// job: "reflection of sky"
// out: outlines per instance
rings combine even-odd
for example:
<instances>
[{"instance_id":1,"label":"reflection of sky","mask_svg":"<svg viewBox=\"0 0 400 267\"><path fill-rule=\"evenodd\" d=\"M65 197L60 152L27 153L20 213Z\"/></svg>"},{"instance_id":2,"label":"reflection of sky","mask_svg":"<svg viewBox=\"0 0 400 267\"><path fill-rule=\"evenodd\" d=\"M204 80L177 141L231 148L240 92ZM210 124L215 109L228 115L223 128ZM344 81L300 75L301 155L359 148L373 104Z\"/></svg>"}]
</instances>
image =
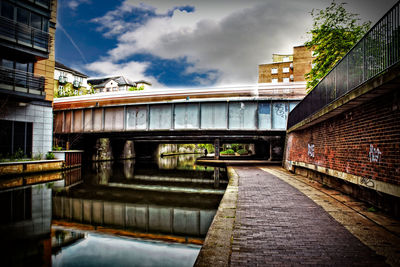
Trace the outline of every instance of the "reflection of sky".
<instances>
[{"instance_id":1,"label":"reflection of sky","mask_svg":"<svg viewBox=\"0 0 400 267\"><path fill-rule=\"evenodd\" d=\"M53 266L144 266L193 266L200 249L200 246L167 243L163 242L155 242L138 240L93 234L88 234L88 237L83 241L64 249L58 255L53 255L52 260Z\"/></svg>"}]
</instances>

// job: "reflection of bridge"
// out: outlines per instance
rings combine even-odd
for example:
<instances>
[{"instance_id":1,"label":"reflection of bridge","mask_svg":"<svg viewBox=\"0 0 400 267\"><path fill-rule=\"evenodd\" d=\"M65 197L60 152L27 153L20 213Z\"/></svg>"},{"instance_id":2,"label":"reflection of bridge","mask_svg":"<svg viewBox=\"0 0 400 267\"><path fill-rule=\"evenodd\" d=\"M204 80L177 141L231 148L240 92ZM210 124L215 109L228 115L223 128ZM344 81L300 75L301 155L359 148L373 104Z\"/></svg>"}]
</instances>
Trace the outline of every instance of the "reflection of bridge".
<instances>
[{"instance_id":1,"label":"reflection of bridge","mask_svg":"<svg viewBox=\"0 0 400 267\"><path fill-rule=\"evenodd\" d=\"M213 142L218 139L222 142L248 142L267 141L281 139L285 132L288 113L305 96L305 83L292 83L290 84L262 85L250 87L232 87L204 89L171 89L109 94L102 94L55 99L54 104L55 121L54 130L58 138L66 140L77 136L105 137L116 139L130 139L137 141L178 143L193 142Z\"/></svg>"}]
</instances>

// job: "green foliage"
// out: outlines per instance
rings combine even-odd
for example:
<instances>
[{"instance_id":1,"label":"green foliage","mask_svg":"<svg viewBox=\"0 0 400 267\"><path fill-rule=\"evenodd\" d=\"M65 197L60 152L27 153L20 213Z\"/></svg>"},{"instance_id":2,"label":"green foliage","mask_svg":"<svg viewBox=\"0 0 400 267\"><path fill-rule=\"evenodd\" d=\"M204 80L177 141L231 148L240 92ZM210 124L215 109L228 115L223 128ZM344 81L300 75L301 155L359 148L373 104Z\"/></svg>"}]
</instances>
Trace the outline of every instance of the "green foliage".
<instances>
[{"instance_id":1,"label":"green foliage","mask_svg":"<svg viewBox=\"0 0 400 267\"><path fill-rule=\"evenodd\" d=\"M42 153L37 153L36 155L31 158L34 160L41 160L43 155Z\"/></svg>"},{"instance_id":2,"label":"green foliage","mask_svg":"<svg viewBox=\"0 0 400 267\"><path fill-rule=\"evenodd\" d=\"M228 150L222 151L219 153L222 155L235 155L235 151L232 149L226 149Z\"/></svg>"},{"instance_id":3,"label":"green foliage","mask_svg":"<svg viewBox=\"0 0 400 267\"><path fill-rule=\"evenodd\" d=\"M127 90L132 91L139 91L144 90L144 86L143 85L138 87L137 86L135 87L131 87Z\"/></svg>"},{"instance_id":4,"label":"green foliage","mask_svg":"<svg viewBox=\"0 0 400 267\"><path fill-rule=\"evenodd\" d=\"M53 150L56 151L61 151L62 149L63 148L57 145L55 146L53 146Z\"/></svg>"},{"instance_id":5,"label":"green foliage","mask_svg":"<svg viewBox=\"0 0 400 267\"><path fill-rule=\"evenodd\" d=\"M247 155L248 153L249 152L245 149L240 149L236 151L238 154L243 155Z\"/></svg>"},{"instance_id":6,"label":"green foliage","mask_svg":"<svg viewBox=\"0 0 400 267\"><path fill-rule=\"evenodd\" d=\"M344 7L345 3L337 4L333 1L330 6L323 10L312 10L311 15L313 18L313 28L307 33L311 34L311 39L305 43L306 47L313 50L316 55L317 55L313 62L315 64L311 71L305 75L307 82L307 88L309 93L315 86L353 46L367 31L370 26L371 22L366 22L359 24L358 14L348 13Z\"/></svg>"},{"instance_id":7,"label":"green foliage","mask_svg":"<svg viewBox=\"0 0 400 267\"><path fill-rule=\"evenodd\" d=\"M89 89L85 87L75 88L72 83L66 83L63 85L63 89L60 89L59 86L60 85L58 81L55 81L54 84L54 96L55 98L64 97L77 96L82 95L93 94L96 92L90 84L88 84L89 88Z\"/></svg>"},{"instance_id":8,"label":"green foliage","mask_svg":"<svg viewBox=\"0 0 400 267\"><path fill-rule=\"evenodd\" d=\"M214 153L214 146L211 144L198 144L198 147L204 149L202 150L207 149L208 153Z\"/></svg>"},{"instance_id":9,"label":"green foliage","mask_svg":"<svg viewBox=\"0 0 400 267\"><path fill-rule=\"evenodd\" d=\"M235 152L239 150L242 146L241 144L231 144L231 147Z\"/></svg>"},{"instance_id":10,"label":"green foliage","mask_svg":"<svg viewBox=\"0 0 400 267\"><path fill-rule=\"evenodd\" d=\"M46 155L46 159L48 160L55 159L55 156L53 152L48 152Z\"/></svg>"}]
</instances>

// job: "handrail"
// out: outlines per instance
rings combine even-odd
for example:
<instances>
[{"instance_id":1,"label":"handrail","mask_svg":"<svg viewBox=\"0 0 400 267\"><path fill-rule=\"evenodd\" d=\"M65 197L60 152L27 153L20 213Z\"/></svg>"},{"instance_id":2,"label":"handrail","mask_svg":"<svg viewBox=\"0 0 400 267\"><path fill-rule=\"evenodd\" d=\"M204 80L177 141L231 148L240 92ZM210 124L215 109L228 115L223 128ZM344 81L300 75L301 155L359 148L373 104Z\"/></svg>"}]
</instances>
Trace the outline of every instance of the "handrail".
<instances>
[{"instance_id":1,"label":"handrail","mask_svg":"<svg viewBox=\"0 0 400 267\"><path fill-rule=\"evenodd\" d=\"M361 85L376 77L394 65L400 62L400 0L358 41L358 42L332 69L313 89L289 114L287 129L289 129L300 122L309 117L336 100L352 91Z\"/></svg>"},{"instance_id":2,"label":"handrail","mask_svg":"<svg viewBox=\"0 0 400 267\"><path fill-rule=\"evenodd\" d=\"M10 85L9 89L13 91L22 91L16 88L25 88L27 93L33 93L45 96L44 90L45 88L45 78L41 76L36 76L32 73L22 71L8 68L0 66L0 84Z\"/></svg>"},{"instance_id":3,"label":"handrail","mask_svg":"<svg viewBox=\"0 0 400 267\"><path fill-rule=\"evenodd\" d=\"M51 38L49 33L32 27L21 23L16 22L7 18L0 16L0 38L4 39L8 39L16 42L23 45L48 52L49 50L49 43Z\"/></svg>"}]
</instances>

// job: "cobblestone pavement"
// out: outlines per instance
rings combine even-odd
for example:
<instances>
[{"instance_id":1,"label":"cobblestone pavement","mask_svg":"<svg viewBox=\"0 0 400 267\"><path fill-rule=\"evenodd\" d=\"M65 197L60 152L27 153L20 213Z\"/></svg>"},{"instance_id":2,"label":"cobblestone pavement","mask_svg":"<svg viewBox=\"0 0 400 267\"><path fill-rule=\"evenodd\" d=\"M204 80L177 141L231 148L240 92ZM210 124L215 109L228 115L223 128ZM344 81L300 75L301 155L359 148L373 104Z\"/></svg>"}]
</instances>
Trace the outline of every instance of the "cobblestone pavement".
<instances>
[{"instance_id":1,"label":"cobblestone pavement","mask_svg":"<svg viewBox=\"0 0 400 267\"><path fill-rule=\"evenodd\" d=\"M298 190L271 174L254 167L234 167L235 171L239 174L239 188L235 223L233 232L232 251L230 262L230 266L285 266L302 265L355 266L384 266L385 258L379 255L362 243L327 213L324 209Z\"/></svg>"}]
</instances>

